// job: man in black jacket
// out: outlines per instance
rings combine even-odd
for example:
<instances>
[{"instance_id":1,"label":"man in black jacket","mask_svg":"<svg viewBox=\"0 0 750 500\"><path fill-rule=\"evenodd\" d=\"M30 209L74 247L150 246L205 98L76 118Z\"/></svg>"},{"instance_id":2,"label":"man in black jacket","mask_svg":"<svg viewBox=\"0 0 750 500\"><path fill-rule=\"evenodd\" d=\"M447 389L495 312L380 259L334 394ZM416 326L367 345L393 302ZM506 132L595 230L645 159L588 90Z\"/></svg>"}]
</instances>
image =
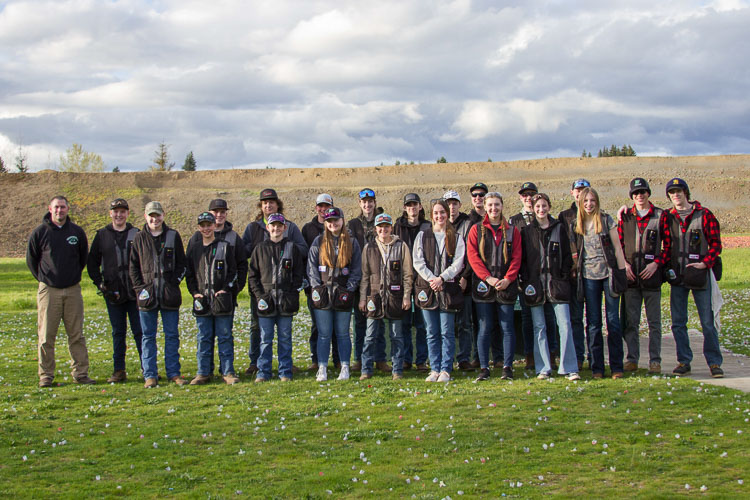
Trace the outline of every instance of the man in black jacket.
<instances>
[{"instance_id":1,"label":"man in black jacket","mask_svg":"<svg viewBox=\"0 0 750 500\"><path fill-rule=\"evenodd\" d=\"M81 275L86 263L88 248L87 237L82 228L72 222L68 217L69 205L65 196L55 196L50 202L41 225L34 229L29 239L26 258L28 267L39 284L37 297L38 311L38 371L40 387L51 387L54 379L55 365L54 349L56 336L61 319L65 326L71 358L72 375L76 383L87 384L96 383L88 376L89 360L85 339L83 335L83 302L80 285Z\"/></svg>"},{"instance_id":2,"label":"man in black jacket","mask_svg":"<svg viewBox=\"0 0 750 500\"><path fill-rule=\"evenodd\" d=\"M138 229L126 221L129 215L129 206L126 200L119 198L111 201L109 213L112 223L97 231L90 249L87 265L88 274L104 298L112 328L114 369L112 376L107 379L107 383L124 382L127 378L125 361L127 325L128 319L140 360L142 352L142 330L133 288L129 275L129 254Z\"/></svg>"}]
</instances>

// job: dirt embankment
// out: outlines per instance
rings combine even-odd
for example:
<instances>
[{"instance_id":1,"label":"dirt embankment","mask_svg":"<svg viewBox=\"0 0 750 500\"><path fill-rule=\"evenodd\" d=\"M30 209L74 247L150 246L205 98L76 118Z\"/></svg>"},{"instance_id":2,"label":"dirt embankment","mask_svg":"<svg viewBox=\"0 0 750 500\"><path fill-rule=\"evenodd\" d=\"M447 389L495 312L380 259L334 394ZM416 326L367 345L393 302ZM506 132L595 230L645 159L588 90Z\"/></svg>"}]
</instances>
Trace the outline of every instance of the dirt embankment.
<instances>
[{"instance_id":1,"label":"dirt embankment","mask_svg":"<svg viewBox=\"0 0 750 500\"><path fill-rule=\"evenodd\" d=\"M230 207L230 219L240 234L257 213L258 194L263 188L274 187L284 202L287 216L301 226L313 217L315 198L319 192L328 192L349 218L358 213L357 194L361 188L370 187L376 191L379 205L394 216L401 214L403 194L416 191L425 203L449 189L456 189L462 197L465 212L470 209L469 185L479 181L504 194L506 215L516 213L520 207L516 191L523 181L533 181L552 198L554 214L568 206L571 181L582 176L589 179L600 194L604 208L611 210L628 201L628 183L632 177L642 176L651 183L654 204L666 207L665 184L672 177L682 177L690 184L692 197L700 201L717 214L724 233L748 232L744 216L750 204L746 189L750 184L750 155L654 158L561 158L504 162L481 162L328 169L231 170L157 173L152 172L76 174L47 171L31 174L0 174L0 256L24 256L28 236L44 215L49 198L62 192L72 203L71 218L85 228L91 239L95 230L109 222L107 211L109 201L116 197L126 198L131 206L131 222L139 227L143 224L142 209L149 200L160 200L167 211L167 222L186 236L195 231L195 217L208 206L209 200L219 197L227 200Z\"/></svg>"}]
</instances>

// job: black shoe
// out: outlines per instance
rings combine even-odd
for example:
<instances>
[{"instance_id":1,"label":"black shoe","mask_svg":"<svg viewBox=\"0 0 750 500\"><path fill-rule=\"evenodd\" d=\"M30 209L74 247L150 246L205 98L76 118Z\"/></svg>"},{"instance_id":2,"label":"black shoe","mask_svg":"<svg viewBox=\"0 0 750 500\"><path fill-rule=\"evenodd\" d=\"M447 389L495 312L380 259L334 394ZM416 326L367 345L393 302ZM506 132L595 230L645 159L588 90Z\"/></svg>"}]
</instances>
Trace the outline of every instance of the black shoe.
<instances>
[{"instance_id":1,"label":"black shoe","mask_svg":"<svg viewBox=\"0 0 750 500\"><path fill-rule=\"evenodd\" d=\"M514 378L513 375L513 371L511 367L506 366L504 367L503 367L501 379L504 380L511 380Z\"/></svg>"},{"instance_id":2,"label":"black shoe","mask_svg":"<svg viewBox=\"0 0 750 500\"><path fill-rule=\"evenodd\" d=\"M711 376L714 378L722 378L724 377L724 373L720 366L715 364L716 365L711 365L710 368Z\"/></svg>"},{"instance_id":3,"label":"black shoe","mask_svg":"<svg viewBox=\"0 0 750 500\"><path fill-rule=\"evenodd\" d=\"M479 375L476 379L476 381L485 381L489 380L490 376L490 372L488 368L483 368L482 370L481 368Z\"/></svg>"},{"instance_id":4,"label":"black shoe","mask_svg":"<svg viewBox=\"0 0 750 500\"><path fill-rule=\"evenodd\" d=\"M680 375L686 375L690 373L691 372L691 368L689 364L687 364L679 363L675 369L673 370L673 374Z\"/></svg>"}]
</instances>

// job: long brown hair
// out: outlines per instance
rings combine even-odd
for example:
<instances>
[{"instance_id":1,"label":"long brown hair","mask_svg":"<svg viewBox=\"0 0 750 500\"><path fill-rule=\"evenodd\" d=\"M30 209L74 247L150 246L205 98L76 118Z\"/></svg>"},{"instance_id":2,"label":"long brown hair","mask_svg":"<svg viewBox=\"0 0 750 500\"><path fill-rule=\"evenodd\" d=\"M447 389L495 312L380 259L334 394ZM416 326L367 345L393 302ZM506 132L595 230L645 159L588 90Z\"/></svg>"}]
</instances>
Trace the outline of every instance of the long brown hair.
<instances>
[{"instance_id":1,"label":"long brown hair","mask_svg":"<svg viewBox=\"0 0 750 500\"><path fill-rule=\"evenodd\" d=\"M335 237L332 232L325 226L321 242L319 257L320 264L326 266L331 269L336 268L341 269L347 266L351 261L353 249L350 236L342 218L342 228L339 236L338 251L338 257L334 266L335 249L333 241Z\"/></svg>"},{"instance_id":2,"label":"long brown hair","mask_svg":"<svg viewBox=\"0 0 750 500\"><path fill-rule=\"evenodd\" d=\"M575 233L585 236L585 221L593 217L594 230L597 234L602 232L603 228L602 227L600 205L600 199L596 190L590 187L586 187L580 192L577 205L576 228ZM589 192L594 196L596 203L596 208L591 215L587 214L584 208L584 201Z\"/></svg>"},{"instance_id":3,"label":"long brown hair","mask_svg":"<svg viewBox=\"0 0 750 500\"><path fill-rule=\"evenodd\" d=\"M447 216L445 226L445 232L446 236L445 241L445 249L448 256L453 257L455 253L457 236L455 228ZM443 207L447 214L449 214L449 208L446 202L442 199L432 200L430 211L432 226L434 231L433 211L435 206L439 205Z\"/></svg>"},{"instance_id":4,"label":"long brown hair","mask_svg":"<svg viewBox=\"0 0 750 500\"><path fill-rule=\"evenodd\" d=\"M506 263L508 260L508 254L507 245L503 244L507 239L507 231L513 229L509 227L507 229L506 219L502 210L501 213L500 225L501 233L501 239L500 243L503 249L503 258ZM486 226L482 223L479 237L478 246L479 254L483 262L486 262L485 248L484 243L487 230ZM486 204L488 199L491 198L499 199L502 205L504 205L502 196L497 192L490 192L485 195L484 202L486 212Z\"/></svg>"},{"instance_id":5,"label":"long brown hair","mask_svg":"<svg viewBox=\"0 0 750 500\"><path fill-rule=\"evenodd\" d=\"M259 212L255 219L256 221L265 219L264 218L264 214L262 210L262 201L258 201L256 206L259 210ZM282 200L281 200L277 198L275 200L277 204L277 208L276 213L282 213L283 215L284 206Z\"/></svg>"}]
</instances>

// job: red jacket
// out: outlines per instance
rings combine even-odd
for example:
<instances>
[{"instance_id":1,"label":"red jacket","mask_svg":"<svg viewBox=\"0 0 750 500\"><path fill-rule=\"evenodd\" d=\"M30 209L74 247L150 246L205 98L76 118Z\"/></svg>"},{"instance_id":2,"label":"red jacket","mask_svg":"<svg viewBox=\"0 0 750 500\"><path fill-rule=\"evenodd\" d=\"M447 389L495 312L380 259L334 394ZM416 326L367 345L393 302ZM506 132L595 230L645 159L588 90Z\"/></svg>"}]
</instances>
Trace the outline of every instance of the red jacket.
<instances>
[{"instance_id":1,"label":"red jacket","mask_svg":"<svg viewBox=\"0 0 750 500\"><path fill-rule=\"evenodd\" d=\"M466 251L469 263L477 276L485 281L491 275L482 261L478 249L478 242L477 225L473 225L469 231L466 244ZM522 256L522 251L521 236L519 230L514 226L510 226L506 220L504 224L504 229L510 228L513 232L512 251L510 265L504 278L512 281L516 280L521 266ZM485 214L482 224L493 237L496 246L499 243L502 236L502 231L495 232L490 224L488 216Z\"/></svg>"}]
</instances>

